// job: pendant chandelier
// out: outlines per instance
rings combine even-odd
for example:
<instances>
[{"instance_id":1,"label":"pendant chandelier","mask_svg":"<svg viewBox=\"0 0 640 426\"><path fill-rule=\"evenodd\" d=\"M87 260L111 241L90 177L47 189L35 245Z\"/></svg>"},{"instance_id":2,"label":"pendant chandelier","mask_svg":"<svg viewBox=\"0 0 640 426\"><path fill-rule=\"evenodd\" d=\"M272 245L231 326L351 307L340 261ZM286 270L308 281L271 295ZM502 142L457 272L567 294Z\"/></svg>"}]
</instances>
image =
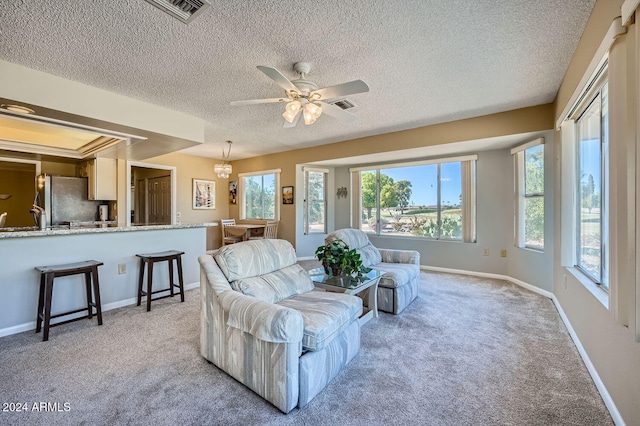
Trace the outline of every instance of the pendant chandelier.
<instances>
[{"instance_id":1,"label":"pendant chandelier","mask_svg":"<svg viewBox=\"0 0 640 426\"><path fill-rule=\"evenodd\" d=\"M227 162L230 153L232 141L226 141L229 145L228 151L225 157L224 149L222 155L223 163L215 164L214 168L214 172L217 174L218 178L222 178L224 179L228 178L232 172L232 166L229 164Z\"/></svg>"}]
</instances>

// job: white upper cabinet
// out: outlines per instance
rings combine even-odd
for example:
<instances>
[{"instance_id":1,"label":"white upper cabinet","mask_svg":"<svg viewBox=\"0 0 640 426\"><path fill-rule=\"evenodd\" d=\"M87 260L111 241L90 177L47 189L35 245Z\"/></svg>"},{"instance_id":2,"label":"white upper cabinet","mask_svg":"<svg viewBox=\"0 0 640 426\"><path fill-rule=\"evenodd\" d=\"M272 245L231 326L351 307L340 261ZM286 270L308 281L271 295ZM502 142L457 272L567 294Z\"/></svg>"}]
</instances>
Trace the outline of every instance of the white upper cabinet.
<instances>
[{"instance_id":1,"label":"white upper cabinet","mask_svg":"<svg viewBox=\"0 0 640 426\"><path fill-rule=\"evenodd\" d=\"M78 170L79 177L88 177L88 198L91 200L116 200L117 196L117 160L108 158L95 158L82 163Z\"/></svg>"}]
</instances>

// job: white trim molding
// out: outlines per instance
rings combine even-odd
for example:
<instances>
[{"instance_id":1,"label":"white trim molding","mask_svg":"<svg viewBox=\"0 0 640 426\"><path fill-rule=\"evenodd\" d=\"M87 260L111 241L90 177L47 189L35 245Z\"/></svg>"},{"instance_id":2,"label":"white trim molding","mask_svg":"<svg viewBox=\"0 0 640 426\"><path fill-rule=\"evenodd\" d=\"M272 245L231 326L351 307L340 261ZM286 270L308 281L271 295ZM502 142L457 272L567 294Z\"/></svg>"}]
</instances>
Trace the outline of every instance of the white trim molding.
<instances>
[{"instance_id":1,"label":"white trim molding","mask_svg":"<svg viewBox=\"0 0 640 426\"><path fill-rule=\"evenodd\" d=\"M571 114L578 105L586 88L588 83L592 81L604 64L608 59L608 53L616 38L628 30L622 26L621 17L617 17L611 24L609 29L593 57L582 78L576 87L572 95L559 116L555 125L555 129L559 130L562 124L566 119L571 118Z\"/></svg>"},{"instance_id":2,"label":"white trim molding","mask_svg":"<svg viewBox=\"0 0 640 426\"><path fill-rule=\"evenodd\" d=\"M487 278L502 280L510 282L538 294L539 294L552 300L555 296L551 292L544 290L532 285L506 275L463 270L448 268L436 267L421 265L420 268L421 270L450 273L473 276Z\"/></svg>"},{"instance_id":3,"label":"white trim molding","mask_svg":"<svg viewBox=\"0 0 640 426\"><path fill-rule=\"evenodd\" d=\"M625 0L621 7L621 17L623 25L629 25L631 20L632 15L633 15L640 4L640 0Z\"/></svg>"}]
</instances>

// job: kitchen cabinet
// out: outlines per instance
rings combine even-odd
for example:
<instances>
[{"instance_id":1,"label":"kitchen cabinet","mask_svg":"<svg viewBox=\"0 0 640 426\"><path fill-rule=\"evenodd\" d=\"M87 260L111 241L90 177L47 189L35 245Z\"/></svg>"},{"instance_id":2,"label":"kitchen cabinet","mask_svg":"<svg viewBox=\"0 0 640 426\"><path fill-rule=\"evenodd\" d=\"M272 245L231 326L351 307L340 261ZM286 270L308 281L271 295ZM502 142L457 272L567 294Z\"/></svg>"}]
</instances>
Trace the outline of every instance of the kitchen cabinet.
<instances>
[{"instance_id":1,"label":"kitchen cabinet","mask_svg":"<svg viewBox=\"0 0 640 426\"><path fill-rule=\"evenodd\" d=\"M81 177L88 177L88 200L116 200L117 196L117 160L108 158L95 158L81 163L78 168L78 175Z\"/></svg>"}]
</instances>

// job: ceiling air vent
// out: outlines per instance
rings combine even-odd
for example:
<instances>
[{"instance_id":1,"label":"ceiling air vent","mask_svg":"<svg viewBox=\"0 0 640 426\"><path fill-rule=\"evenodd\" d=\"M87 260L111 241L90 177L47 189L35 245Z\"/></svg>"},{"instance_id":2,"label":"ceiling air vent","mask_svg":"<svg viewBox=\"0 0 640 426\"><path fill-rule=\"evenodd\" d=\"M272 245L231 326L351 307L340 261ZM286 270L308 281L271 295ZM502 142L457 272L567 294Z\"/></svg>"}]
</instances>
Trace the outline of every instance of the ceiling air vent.
<instances>
[{"instance_id":1,"label":"ceiling air vent","mask_svg":"<svg viewBox=\"0 0 640 426\"><path fill-rule=\"evenodd\" d=\"M337 106L344 110L350 109L356 107L356 105L350 101L346 99L339 99L339 100L328 102L329 103Z\"/></svg>"},{"instance_id":2,"label":"ceiling air vent","mask_svg":"<svg viewBox=\"0 0 640 426\"><path fill-rule=\"evenodd\" d=\"M205 0L145 0L148 2L185 23L189 23L204 11L210 7L210 4Z\"/></svg>"}]
</instances>

